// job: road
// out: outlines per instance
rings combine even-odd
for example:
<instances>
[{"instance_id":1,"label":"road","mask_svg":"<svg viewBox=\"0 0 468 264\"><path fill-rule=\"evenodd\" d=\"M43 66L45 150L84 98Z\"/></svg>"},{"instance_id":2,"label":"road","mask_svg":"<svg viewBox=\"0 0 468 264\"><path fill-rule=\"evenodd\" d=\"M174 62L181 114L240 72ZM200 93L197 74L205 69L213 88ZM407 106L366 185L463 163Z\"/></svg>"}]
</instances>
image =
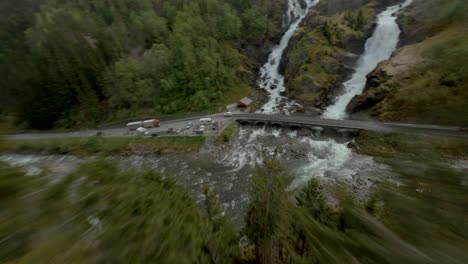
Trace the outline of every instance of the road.
<instances>
[{"instance_id":1,"label":"road","mask_svg":"<svg viewBox=\"0 0 468 264\"><path fill-rule=\"evenodd\" d=\"M364 121L354 120L333 120L307 116L266 115L262 114L237 113L230 117L224 117L222 113L210 115L185 118L162 122L160 127L148 129L149 134L166 134L169 129L180 132L172 135L194 135L193 130L200 126L199 119L202 117L209 117L220 124L222 128L217 131L208 130L203 134L210 135L216 135L223 129L232 122L238 120L248 121L252 123L260 122L269 123L278 123L285 125L328 127L343 129L352 129L365 130L386 133L397 133L425 135L456 137L468 137L468 132L461 131L459 127L397 123ZM135 131L131 132L125 127L117 128L95 130L85 130L73 132L61 133L37 133L8 135L3 138L10 140L46 139L55 138L70 138L94 136L99 132L104 136L112 136L119 137L137 135ZM192 126L187 130L187 123L192 122Z\"/></svg>"}]
</instances>

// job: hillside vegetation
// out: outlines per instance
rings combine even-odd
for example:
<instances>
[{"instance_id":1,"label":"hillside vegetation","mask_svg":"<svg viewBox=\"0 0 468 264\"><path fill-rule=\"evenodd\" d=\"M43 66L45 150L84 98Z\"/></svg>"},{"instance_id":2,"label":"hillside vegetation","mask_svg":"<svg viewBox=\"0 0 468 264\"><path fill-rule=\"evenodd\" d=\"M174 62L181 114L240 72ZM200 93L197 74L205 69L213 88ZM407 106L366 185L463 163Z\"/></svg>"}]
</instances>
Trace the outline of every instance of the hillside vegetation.
<instances>
[{"instance_id":1,"label":"hillside vegetation","mask_svg":"<svg viewBox=\"0 0 468 264\"><path fill-rule=\"evenodd\" d=\"M433 0L429 1L416 1L413 5L400 20L404 33L404 42L410 44L402 48L388 61L382 64L371 74L364 94L354 99L349 110L353 112L366 111L376 118L383 120L408 121L426 123L468 126L468 68L466 62L468 58L468 36L467 32L468 16L468 2L461 0L444 1L440 0Z\"/></svg>"},{"instance_id":2,"label":"hillside vegetation","mask_svg":"<svg viewBox=\"0 0 468 264\"><path fill-rule=\"evenodd\" d=\"M27 176L19 169L0 164L0 262L5 263L242 263L277 263L281 264L318 263L328 264L333 263L465 263L468 258L465 245L468 235L466 226L468 191L462 174L432 167L413 174L404 172L400 185L385 184L366 205L357 205L341 191L339 207L329 207L320 193L320 185L313 179L300 191L293 193L286 191L293 178L277 163L270 160L253 175L248 210L245 216L245 226L240 230L236 229L214 194L205 186L205 203L202 211L196 205L188 191L176 184L170 177L154 172L118 171L116 164L100 161L84 164L75 172L59 178L45 172L34 177Z\"/></svg>"},{"instance_id":3,"label":"hillside vegetation","mask_svg":"<svg viewBox=\"0 0 468 264\"><path fill-rule=\"evenodd\" d=\"M91 125L110 119L120 119L129 117L213 110L248 93L248 86L254 76L248 58L243 55L240 47L245 43L260 41L266 42L279 32L284 5L283 1L185 0L121 0L111 1L89 0L85 1L73 0L69 1L47 0L38 1L21 0L17 1L3 1L0 5L0 34L2 38L0 45L0 74L5 77L0 82L2 93L1 111L13 112L30 127L44 129L54 127L67 127Z\"/></svg>"}]
</instances>

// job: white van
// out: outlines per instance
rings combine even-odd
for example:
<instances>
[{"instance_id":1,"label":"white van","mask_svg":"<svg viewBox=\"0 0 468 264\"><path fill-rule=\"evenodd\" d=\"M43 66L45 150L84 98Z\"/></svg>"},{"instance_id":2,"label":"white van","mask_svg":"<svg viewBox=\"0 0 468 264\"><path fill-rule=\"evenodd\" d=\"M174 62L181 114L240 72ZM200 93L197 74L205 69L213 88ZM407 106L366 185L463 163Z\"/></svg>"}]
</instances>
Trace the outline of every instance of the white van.
<instances>
[{"instance_id":1,"label":"white van","mask_svg":"<svg viewBox=\"0 0 468 264\"><path fill-rule=\"evenodd\" d=\"M213 123L213 122L212 118L201 118L200 121L201 124L205 124L208 125Z\"/></svg>"}]
</instances>

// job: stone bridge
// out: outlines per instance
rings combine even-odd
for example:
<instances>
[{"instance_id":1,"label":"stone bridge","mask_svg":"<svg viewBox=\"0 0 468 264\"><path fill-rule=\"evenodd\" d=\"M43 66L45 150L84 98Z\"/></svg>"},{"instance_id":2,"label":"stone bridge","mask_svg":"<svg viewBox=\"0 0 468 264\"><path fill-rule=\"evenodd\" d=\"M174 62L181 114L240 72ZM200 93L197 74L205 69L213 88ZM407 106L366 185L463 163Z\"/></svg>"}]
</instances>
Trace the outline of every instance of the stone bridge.
<instances>
[{"instance_id":1,"label":"stone bridge","mask_svg":"<svg viewBox=\"0 0 468 264\"><path fill-rule=\"evenodd\" d=\"M401 133L408 134L431 135L458 137L468 137L467 131L459 127L413 124L382 122L369 121L351 120L334 120L308 116L264 115L266 114L236 114L232 117L241 125L268 126L279 128L286 128L294 130L302 130L307 129L318 132L326 130L333 130L340 133L355 133L360 130L364 130L385 133Z\"/></svg>"}]
</instances>

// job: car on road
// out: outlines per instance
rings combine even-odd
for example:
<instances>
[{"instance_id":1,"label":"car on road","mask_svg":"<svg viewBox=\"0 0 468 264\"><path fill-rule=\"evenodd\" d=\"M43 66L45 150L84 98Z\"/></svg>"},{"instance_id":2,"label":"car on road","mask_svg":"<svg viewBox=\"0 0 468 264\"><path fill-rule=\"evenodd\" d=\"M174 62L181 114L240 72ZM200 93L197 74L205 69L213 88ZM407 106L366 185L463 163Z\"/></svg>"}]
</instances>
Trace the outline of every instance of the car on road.
<instances>
[{"instance_id":1,"label":"car on road","mask_svg":"<svg viewBox=\"0 0 468 264\"><path fill-rule=\"evenodd\" d=\"M232 117L233 115L233 113L231 112L226 112L222 115L225 117Z\"/></svg>"},{"instance_id":2,"label":"car on road","mask_svg":"<svg viewBox=\"0 0 468 264\"><path fill-rule=\"evenodd\" d=\"M147 129L143 127L140 127L136 129L137 132L141 134L147 135L148 133L148 129Z\"/></svg>"}]
</instances>

